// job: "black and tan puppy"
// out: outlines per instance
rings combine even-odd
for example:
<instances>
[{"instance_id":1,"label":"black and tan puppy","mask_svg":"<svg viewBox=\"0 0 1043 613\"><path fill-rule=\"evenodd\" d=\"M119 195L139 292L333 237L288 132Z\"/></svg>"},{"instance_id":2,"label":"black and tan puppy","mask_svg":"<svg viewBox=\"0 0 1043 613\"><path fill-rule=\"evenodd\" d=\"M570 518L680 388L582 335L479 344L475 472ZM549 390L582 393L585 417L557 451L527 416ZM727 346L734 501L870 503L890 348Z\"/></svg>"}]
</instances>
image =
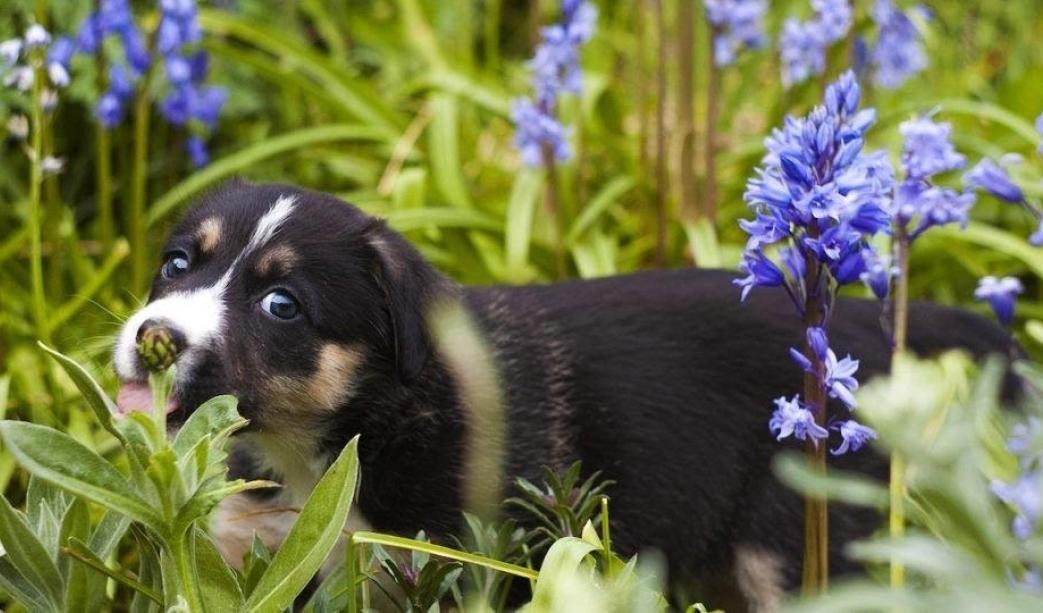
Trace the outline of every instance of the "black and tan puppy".
<instances>
[{"instance_id":1,"label":"black and tan puppy","mask_svg":"<svg viewBox=\"0 0 1043 613\"><path fill-rule=\"evenodd\" d=\"M406 241L381 222L330 196L283 185L258 185L235 180L207 195L176 229L167 244L148 304L126 323L115 346L116 369L123 384L118 403L125 410L148 407L144 369L135 351L135 338L151 327L165 327L179 343L178 378L168 410L174 423L215 394L235 394L250 425L246 436L257 468L286 483L290 504L298 504L349 438L361 433L362 484L354 523L409 536L422 529L440 539L460 527L464 443L468 425L454 377L433 347L423 320L427 307L440 298L459 297L490 343L506 401L507 439L506 477L539 478L542 465L564 467L577 460L615 481L611 489L614 538L623 554L654 547L665 554L673 579L734 578L754 604L768 606L800 577L803 503L774 479L768 463L780 447L766 427L774 398L800 390L802 372L788 359L787 348L800 342L802 332L782 291L758 291L742 306L730 272L679 270L531 287L461 288L435 272ZM917 304L911 314L911 348L923 354L960 346L978 354L1008 351L1006 334L980 317L955 309ZM836 351L861 358L860 378L885 371L889 351L879 326L880 306L873 301L841 300L830 330ZM836 507L831 520L834 570L848 569L840 548L877 527L873 514ZM251 499L239 497L220 510L218 532L226 555L234 559L257 523L230 521ZM884 464L869 452L836 459L836 465L883 474ZM281 523L268 514L259 520L274 539Z\"/></svg>"}]
</instances>

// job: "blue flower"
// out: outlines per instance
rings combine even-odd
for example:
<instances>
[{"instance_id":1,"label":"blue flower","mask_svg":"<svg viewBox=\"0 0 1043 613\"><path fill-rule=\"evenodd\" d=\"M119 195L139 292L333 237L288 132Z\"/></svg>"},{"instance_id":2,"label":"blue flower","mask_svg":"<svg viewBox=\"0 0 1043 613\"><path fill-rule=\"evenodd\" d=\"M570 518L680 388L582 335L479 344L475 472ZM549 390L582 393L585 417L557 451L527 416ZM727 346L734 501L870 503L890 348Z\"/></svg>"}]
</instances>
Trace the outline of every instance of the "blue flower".
<instances>
[{"instance_id":1,"label":"blue flower","mask_svg":"<svg viewBox=\"0 0 1043 613\"><path fill-rule=\"evenodd\" d=\"M872 11L872 16L879 29L877 40L870 54L871 63L875 69L874 79L877 85L890 89L896 88L927 66L927 57L923 47L922 34L908 15L895 7L892 0L877 0ZM918 9L922 14L926 15L926 10Z\"/></svg>"},{"instance_id":2,"label":"blue flower","mask_svg":"<svg viewBox=\"0 0 1043 613\"><path fill-rule=\"evenodd\" d=\"M1009 326L1013 320L1016 298L1025 290L1018 278L1010 277L999 278L992 276L986 276L980 280L974 294L976 300L985 300L989 303L1000 322L1005 326Z\"/></svg>"},{"instance_id":3,"label":"blue flower","mask_svg":"<svg viewBox=\"0 0 1043 613\"><path fill-rule=\"evenodd\" d=\"M1020 476L1014 483L1007 484L997 481L992 482L992 491L1000 499L1014 508L1016 512L1012 527L1015 536L1022 540L1026 540L1033 535L1036 526L1043 511L1043 472L1033 471Z\"/></svg>"},{"instance_id":4,"label":"blue flower","mask_svg":"<svg viewBox=\"0 0 1043 613\"><path fill-rule=\"evenodd\" d=\"M853 23L853 11L849 0L811 0L811 5L816 13L816 22L822 33L824 41L829 44L842 40L850 30Z\"/></svg>"},{"instance_id":5,"label":"blue flower","mask_svg":"<svg viewBox=\"0 0 1043 613\"><path fill-rule=\"evenodd\" d=\"M826 44L821 30L812 22L802 22L794 18L789 18L784 24L780 39L780 53L782 68L782 83L787 88L806 80L811 76L821 74L825 68L825 50Z\"/></svg>"},{"instance_id":6,"label":"blue flower","mask_svg":"<svg viewBox=\"0 0 1043 613\"><path fill-rule=\"evenodd\" d=\"M898 129L904 140L902 158L902 164L908 178L919 180L927 180L938 174L962 168L967 159L956 151L950 140L952 128L950 123L936 123L929 117L919 117L903 122Z\"/></svg>"},{"instance_id":7,"label":"blue flower","mask_svg":"<svg viewBox=\"0 0 1043 613\"><path fill-rule=\"evenodd\" d=\"M886 255L879 255L868 249L865 253L866 259L865 271L860 274L860 278L879 300L886 298L890 289L891 279L898 275L898 268L891 265L891 258Z\"/></svg>"},{"instance_id":8,"label":"blue flower","mask_svg":"<svg viewBox=\"0 0 1043 613\"><path fill-rule=\"evenodd\" d=\"M753 286L763 286L767 287L780 286L785 282L784 274L771 260L758 251L745 253L744 259L740 264L740 271L748 276L733 280L733 284L742 288L741 299L744 302Z\"/></svg>"},{"instance_id":9,"label":"blue flower","mask_svg":"<svg viewBox=\"0 0 1043 613\"><path fill-rule=\"evenodd\" d=\"M516 127L514 141L525 163L533 168L543 164L543 148L548 146L555 160L567 160L572 156L567 141L568 132L555 117L537 108L530 99L521 98L514 101L512 107L511 118Z\"/></svg>"},{"instance_id":10,"label":"blue flower","mask_svg":"<svg viewBox=\"0 0 1043 613\"><path fill-rule=\"evenodd\" d=\"M854 359L849 355L839 361L832 349L827 349L827 355L824 362L825 366L825 385L829 396L842 401L849 409L856 407L856 401L853 394L858 388L858 381L853 377L859 367L859 361Z\"/></svg>"},{"instance_id":11,"label":"blue flower","mask_svg":"<svg viewBox=\"0 0 1043 613\"><path fill-rule=\"evenodd\" d=\"M757 48L763 45L765 40L764 27L764 18L767 8L767 0L704 0L707 18L714 30L714 58L716 66L727 66L734 62L739 52L745 49Z\"/></svg>"},{"instance_id":12,"label":"blue flower","mask_svg":"<svg viewBox=\"0 0 1043 613\"><path fill-rule=\"evenodd\" d=\"M1035 127L1038 133L1043 134L1043 112L1035 119ZM1042 140L1038 147L1038 151L1043 154L1043 142Z\"/></svg>"},{"instance_id":13,"label":"blue flower","mask_svg":"<svg viewBox=\"0 0 1043 613\"><path fill-rule=\"evenodd\" d=\"M114 64L109 67L109 85L110 91L122 101L125 101L133 95L133 79L124 66L119 64Z\"/></svg>"},{"instance_id":14,"label":"blue flower","mask_svg":"<svg viewBox=\"0 0 1043 613\"><path fill-rule=\"evenodd\" d=\"M833 426L841 434L842 440L841 444L835 449L830 451L834 455L841 455L849 452L853 452L857 451L867 443L878 438L877 433L871 428L862 425L853 420L847 420Z\"/></svg>"},{"instance_id":15,"label":"blue flower","mask_svg":"<svg viewBox=\"0 0 1043 613\"><path fill-rule=\"evenodd\" d=\"M518 99L513 102L511 116L516 127L515 142L525 163L530 166L540 166L544 161L544 148L549 149L554 160L566 160L572 155L567 143L567 132L554 115L558 96L565 92L579 93L582 83L579 61L579 47L592 37L597 17L597 10L591 3L581 0L564 0L562 7L562 22L541 29L541 41L528 65L532 75L532 81L535 92L534 100Z\"/></svg>"},{"instance_id":16,"label":"blue flower","mask_svg":"<svg viewBox=\"0 0 1043 613\"><path fill-rule=\"evenodd\" d=\"M1029 237L1029 241L1031 245L1038 246L1043 246L1043 218L1041 218L1037 227L1036 231Z\"/></svg>"},{"instance_id":17,"label":"blue flower","mask_svg":"<svg viewBox=\"0 0 1043 613\"><path fill-rule=\"evenodd\" d=\"M978 164L964 175L963 180L964 186L971 189L980 189L1002 200L1016 204L1024 202L1024 194L1020 187L1012 181L1006 170L988 158L982 158Z\"/></svg>"},{"instance_id":18,"label":"blue flower","mask_svg":"<svg viewBox=\"0 0 1043 613\"><path fill-rule=\"evenodd\" d=\"M817 441L828 437L828 431L816 423L814 416L806 407L802 405L797 394L789 401L783 396L774 400L776 407L769 422L769 430L780 440L792 436L800 440L806 440L810 438L817 446Z\"/></svg>"},{"instance_id":19,"label":"blue flower","mask_svg":"<svg viewBox=\"0 0 1043 613\"><path fill-rule=\"evenodd\" d=\"M203 140L196 136L191 136L186 143L186 149L194 166L197 168L205 166L209 161L209 155Z\"/></svg>"},{"instance_id":20,"label":"blue flower","mask_svg":"<svg viewBox=\"0 0 1043 613\"><path fill-rule=\"evenodd\" d=\"M123 118L124 109L124 105L119 96L110 91L103 94L99 99L95 109L95 113L102 125L110 128L120 124Z\"/></svg>"}]
</instances>

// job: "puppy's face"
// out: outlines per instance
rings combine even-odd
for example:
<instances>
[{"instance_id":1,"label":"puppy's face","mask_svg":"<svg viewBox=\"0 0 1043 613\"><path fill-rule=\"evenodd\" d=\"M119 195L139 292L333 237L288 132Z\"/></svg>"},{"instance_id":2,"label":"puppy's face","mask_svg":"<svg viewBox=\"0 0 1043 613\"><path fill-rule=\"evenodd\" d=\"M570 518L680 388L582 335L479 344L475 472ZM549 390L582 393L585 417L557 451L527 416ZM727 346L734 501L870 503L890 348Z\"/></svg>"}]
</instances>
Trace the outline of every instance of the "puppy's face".
<instances>
[{"instance_id":1,"label":"puppy's face","mask_svg":"<svg viewBox=\"0 0 1043 613\"><path fill-rule=\"evenodd\" d=\"M140 338L158 333L174 342L177 374L171 403L165 408L176 425L202 403L219 393L238 396L241 412L258 429L304 428L347 406L366 377L410 377L422 366L425 355L418 300L409 295L423 292L408 263L418 259L406 244L377 221L333 197L285 186L234 182L208 195L175 230L167 243L152 286L150 302L125 323L115 345L115 367L122 384L117 404L122 411L150 409L146 365L137 348Z\"/></svg>"}]
</instances>

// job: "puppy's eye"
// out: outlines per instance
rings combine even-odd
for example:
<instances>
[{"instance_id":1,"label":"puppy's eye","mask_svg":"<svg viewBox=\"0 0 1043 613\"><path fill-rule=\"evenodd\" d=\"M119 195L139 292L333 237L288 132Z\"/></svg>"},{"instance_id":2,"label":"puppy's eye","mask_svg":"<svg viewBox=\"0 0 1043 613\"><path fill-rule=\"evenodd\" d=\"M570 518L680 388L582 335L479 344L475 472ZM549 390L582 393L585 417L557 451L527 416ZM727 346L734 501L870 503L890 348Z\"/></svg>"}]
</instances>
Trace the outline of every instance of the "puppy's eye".
<instances>
[{"instance_id":1,"label":"puppy's eye","mask_svg":"<svg viewBox=\"0 0 1043 613\"><path fill-rule=\"evenodd\" d=\"M189 262L186 254L182 252L174 252L168 256L161 269L162 276L167 279L173 279L182 275L189 270Z\"/></svg>"},{"instance_id":2,"label":"puppy's eye","mask_svg":"<svg viewBox=\"0 0 1043 613\"><path fill-rule=\"evenodd\" d=\"M279 319L288 320L295 318L299 313L300 307L296 299L290 294L283 290L276 290L267 294L261 301L261 308L266 312Z\"/></svg>"}]
</instances>

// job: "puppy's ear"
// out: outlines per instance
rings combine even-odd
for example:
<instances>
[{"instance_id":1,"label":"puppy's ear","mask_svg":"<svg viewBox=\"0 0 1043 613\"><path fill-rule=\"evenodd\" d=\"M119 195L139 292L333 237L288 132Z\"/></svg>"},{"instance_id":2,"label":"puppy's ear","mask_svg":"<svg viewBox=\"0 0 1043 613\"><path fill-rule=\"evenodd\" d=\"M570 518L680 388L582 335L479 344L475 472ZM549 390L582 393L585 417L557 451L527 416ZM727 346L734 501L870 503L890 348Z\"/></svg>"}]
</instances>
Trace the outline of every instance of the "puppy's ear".
<instances>
[{"instance_id":1,"label":"puppy's ear","mask_svg":"<svg viewBox=\"0 0 1043 613\"><path fill-rule=\"evenodd\" d=\"M383 221L376 223L367 233L367 241L376 254L376 264L374 274L377 283L384 295L390 318L393 348L397 371L403 382L410 383L417 378L430 356L432 348L426 325L426 314L434 301L449 285L402 236L388 228Z\"/></svg>"}]
</instances>

